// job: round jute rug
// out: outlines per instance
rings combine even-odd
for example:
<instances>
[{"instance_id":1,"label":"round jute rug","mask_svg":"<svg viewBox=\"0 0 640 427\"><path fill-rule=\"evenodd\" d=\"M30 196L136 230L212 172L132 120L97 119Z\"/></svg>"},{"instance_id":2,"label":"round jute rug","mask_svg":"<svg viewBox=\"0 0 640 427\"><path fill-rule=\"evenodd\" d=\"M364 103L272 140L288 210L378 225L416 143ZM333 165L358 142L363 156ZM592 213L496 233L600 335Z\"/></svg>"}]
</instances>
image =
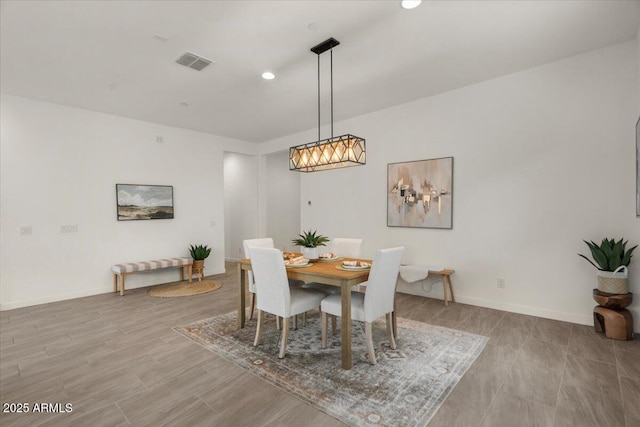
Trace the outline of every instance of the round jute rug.
<instances>
[{"instance_id":1,"label":"round jute rug","mask_svg":"<svg viewBox=\"0 0 640 427\"><path fill-rule=\"evenodd\" d=\"M195 295L205 293L216 290L223 286L219 281L206 279L201 281L193 281L192 283L182 282L156 286L153 287L148 290L148 295L155 297L178 297Z\"/></svg>"}]
</instances>

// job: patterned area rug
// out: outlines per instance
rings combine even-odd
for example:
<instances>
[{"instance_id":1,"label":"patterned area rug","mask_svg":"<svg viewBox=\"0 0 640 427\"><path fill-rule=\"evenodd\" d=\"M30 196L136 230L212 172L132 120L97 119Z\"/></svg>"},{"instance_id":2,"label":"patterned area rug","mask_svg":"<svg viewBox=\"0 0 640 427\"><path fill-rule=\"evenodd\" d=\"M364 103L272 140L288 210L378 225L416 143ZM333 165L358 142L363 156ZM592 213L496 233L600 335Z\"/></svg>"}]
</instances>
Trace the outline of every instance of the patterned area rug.
<instances>
[{"instance_id":1,"label":"patterned area rug","mask_svg":"<svg viewBox=\"0 0 640 427\"><path fill-rule=\"evenodd\" d=\"M262 345L253 347L256 320L249 321L244 329L238 330L236 325L237 313L233 312L173 329L227 360L247 370L343 422L353 426L422 426L427 424L437 409L483 349L489 338L464 332L398 318L397 350L390 349L384 320L373 324L374 345L378 364L374 366L367 361L363 324L353 321L352 338L353 369L346 371L341 368L340 331L329 337L328 349L321 349L320 317L317 312L309 312L306 327L299 319L299 329L291 330L286 358L278 359L279 337L274 318L269 316L265 322Z\"/></svg>"},{"instance_id":2,"label":"patterned area rug","mask_svg":"<svg viewBox=\"0 0 640 427\"><path fill-rule=\"evenodd\" d=\"M205 280L199 281L194 281L190 283L186 281L182 282L153 286L147 292L149 296L158 297L179 297L196 295L213 291L222 287L222 283L215 280Z\"/></svg>"}]
</instances>

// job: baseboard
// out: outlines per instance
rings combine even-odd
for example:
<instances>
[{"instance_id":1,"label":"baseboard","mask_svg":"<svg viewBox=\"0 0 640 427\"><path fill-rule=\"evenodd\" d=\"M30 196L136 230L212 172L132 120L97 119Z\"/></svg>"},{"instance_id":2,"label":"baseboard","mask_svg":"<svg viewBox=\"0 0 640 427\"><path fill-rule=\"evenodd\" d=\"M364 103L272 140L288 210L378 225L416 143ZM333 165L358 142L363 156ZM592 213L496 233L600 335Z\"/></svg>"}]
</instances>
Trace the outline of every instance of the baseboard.
<instances>
[{"instance_id":1,"label":"baseboard","mask_svg":"<svg viewBox=\"0 0 640 427\"><path fill-rule=\"evenodd\" d=\"M56 302L97 295L111 293L115 295L113 291L113 286L111 283L109 286L101 288L95 288L55 295L52 295L0 304L0 311L4 311L27 307ZM149 283L145 281L141 283L136 283L130 280L126 282L125 290L130 290L173 282L174 280L158 283L159 282ZM224 274L226 270L222 269L223 270L213 272L207 276L220 274ZM193 280L197 280L195 276Z\"/></svg>"},{"instance_id":2,"label":"baseboard","mask_svg":"<svg viewBox=\"0 0 640 427\"><path fill-rule=\"evenodd\" d=\"M544 318L585 325L593 325L593 319L592 314L586 315L582 314L568 313L542 309L535 307L525 306L514 304L468 297L456 295L456 301L461 303L500 310L521 314L529 315Z\"/></svg>"},{"instance_id":3,"label":"baseboard","mask_svg":"<svg viewBox=\"0 0 640 427\"><path fill-rule=\"evenodd\" d=\"M593 316L591 313L587 314L580 314L552 311L534 307L488 300L470 297L466 297L462 295L455 294L456 302L482 307L505 311L520 314L535 316L543 318L590 326L593 326ZM640 335L640 325L637 319L634 319L634 334ZM398 290L398 292L420 296L426 296L421 294L410 292L403 290ZM444 299L436 295L428 295L429 298L440 299Z\"/></svg>"},{"instance_id":4,"label":"baseboard","mask_svg":"<svg viewBox=\"0 0 640 427\"><path fill-rule=\"evenodd\" d=\"M552 311L529 306L525 306L514 304L476 298L463 296L465 295L455 294L456 302L515 313L535 316L550 319L563 321L580 324L588 325L593 323L593 319L591 315L574 314L570 313ZM397 290L403 293L420 296L427 296L420 292L409 292L406 288ZM444 298L437 295L429 294L428 298L442 299Z\"/></svg>"},{"instance_id":5,"label":"baseboard","mask_svg":"<svg viewBox=\"0 0 640 427\"><path fill-rule=\"evenodd\" d=\"M0 311L3 311L34 306L49 303L62 301L108 293L113 293L113 289L106 290L105 288L96 288L62 294L48 296L12 302L4 304L0 304Z\"/></svg>"}]
</instances>

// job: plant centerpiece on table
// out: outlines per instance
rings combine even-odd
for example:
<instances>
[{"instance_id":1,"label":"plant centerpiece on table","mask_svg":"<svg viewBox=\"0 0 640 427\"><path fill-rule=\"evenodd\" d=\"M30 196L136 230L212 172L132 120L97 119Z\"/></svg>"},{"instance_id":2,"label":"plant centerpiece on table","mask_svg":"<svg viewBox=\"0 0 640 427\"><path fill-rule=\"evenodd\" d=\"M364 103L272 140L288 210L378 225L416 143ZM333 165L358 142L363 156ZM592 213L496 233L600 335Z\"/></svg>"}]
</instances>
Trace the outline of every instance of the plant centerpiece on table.
<instances>
[{"instance_id":1,"label":"plant centerpiece on table","mask_svg":"<svg viewBox=\"0 0 640 427\"><path fill-rule=\"evenodd\" d=\"M626 250L627 241L604 238L599 245L592 241L583 241L588 245L595 263L584 255L578 254L598 269L598 289L602 292L613 294L624 294L628 293L628 268L633 252L638 245Z\"/></svg>"},{"instance_id":2,"label":"plant centerpiece on table","mask_svg":"<svg viewBox=\"0 0 640 427\"><path fill-rule=\"evenodd\" d=\"M318 246L324 246L329 241L328 237L318 234L317 235L317 230L312 232L309 230L299 235L299 238L291 240L293 244L302 247L302 253L305 258L312 260L317 260L319 257Z\"/></svg>"},{"instance_id":3,"label":"plant centerpiece on table","mask_svg":"<svg viewBox=\"0 0 640 427\"><path fill-rule=\"evenodd\" d=\"M202 280L203 276L204 266L204 261L210 254L212 249L205 245L190 245L189 251L192 258L193 258L192 273L197 273L199 276L199 280Z\"/></svg>"}]
</instances>

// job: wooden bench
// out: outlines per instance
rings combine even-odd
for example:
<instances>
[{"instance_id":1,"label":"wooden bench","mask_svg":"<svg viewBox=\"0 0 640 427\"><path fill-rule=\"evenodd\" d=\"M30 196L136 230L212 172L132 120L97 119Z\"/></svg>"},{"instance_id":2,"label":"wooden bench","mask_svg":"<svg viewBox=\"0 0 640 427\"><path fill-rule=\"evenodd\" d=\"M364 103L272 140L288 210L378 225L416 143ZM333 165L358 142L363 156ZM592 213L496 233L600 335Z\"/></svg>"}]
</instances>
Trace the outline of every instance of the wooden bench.
<instances>
[{"instance_id":1,"label":"wooden bench","mask_svg":"<svg viewBox=\"0 0 640 427\"><path fill-rule=\"evenodd\" d=\"M433 274L441 276L442 278L444 297L444 301L445 307L448 307L448 303L447 286L451 296L451 301L455 303L455 298L450 277L455 271L450 269L433 270L429 269L428 274ZM394 337L397 337L397 332L396 309L392 313L392 317L393 331ZM395 305L395 299L394 302Z\"/></svg>"},{"instance_id":2,"label":"wooden bench","mask_svg":"<svg viewBox=\"0 0 640 427\"><path fill-rule=\"evenodd\" d=\"M455 272L455 270L443 268L439 266L438 267L423 265L408 264L406 265L401 265L400 270L400 277L408 283L424 280L431 274L442 276L443 291L444 295L444 304L447 308L449 304L449 301L448 293L450 293L451 301L456 303L450 276ZM409 275L405 280L405 272ZM403 272L403 268L407 269Z\"/></svg>"},{"instance_id":3,"label":"wooden bench","mask_svg":"<svg viewBox=\"0 0 640 427\"><path fill-rule=\"evenodd\" d=\"M180 267L181 271L181 280L184 280L185 271L188 274L189 282L192 282L192 266L193 262L192 258L185 257L181 258L175 258L155 260L142 262L118 264L112 266L111 269L114 274L114 293L118 291L118 278L120 278L120 295L124 295L125 289L125 276L128 274L144 271L175 267Z\"/></svg>"}]
</instances>

